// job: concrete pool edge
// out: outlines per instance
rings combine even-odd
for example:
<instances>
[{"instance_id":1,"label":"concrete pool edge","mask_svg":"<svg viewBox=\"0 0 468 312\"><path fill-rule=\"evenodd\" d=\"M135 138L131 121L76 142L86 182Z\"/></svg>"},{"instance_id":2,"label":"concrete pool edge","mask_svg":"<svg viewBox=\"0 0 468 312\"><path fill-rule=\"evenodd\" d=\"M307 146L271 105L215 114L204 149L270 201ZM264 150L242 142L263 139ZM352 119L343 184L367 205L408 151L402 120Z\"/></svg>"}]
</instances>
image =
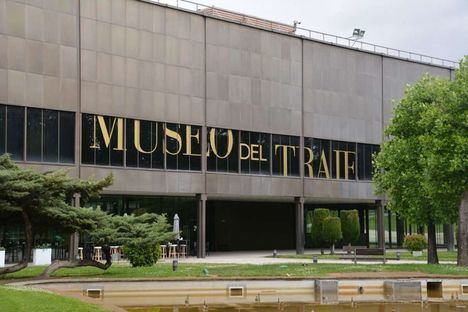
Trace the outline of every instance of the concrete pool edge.
<instances>
[{"instance_id":1,"label":"concrete pool edge","mask_svg":"<svg viewBox=\"0 0 468 312\"><path fill-rule=\"evenodd\" d=\"M435 302L468 301L468 277L439 277L431 276L424 278L420 277L410 278L369 278L351 279L323 278L239 279L188 279L184 280L124 279L55 279L22 281L8 284L10 286L28 286L49 290L67 296L86 298L88 302L90 291L98 292L98 298L91 301L95 303L118 307L183 305L190 301L190 305L205 304L241 304L285 302L322 303L375 302L415 302L424 301ZM436 286L437 296L434 297L433 287Z\"/></svg>"}]
</instances>

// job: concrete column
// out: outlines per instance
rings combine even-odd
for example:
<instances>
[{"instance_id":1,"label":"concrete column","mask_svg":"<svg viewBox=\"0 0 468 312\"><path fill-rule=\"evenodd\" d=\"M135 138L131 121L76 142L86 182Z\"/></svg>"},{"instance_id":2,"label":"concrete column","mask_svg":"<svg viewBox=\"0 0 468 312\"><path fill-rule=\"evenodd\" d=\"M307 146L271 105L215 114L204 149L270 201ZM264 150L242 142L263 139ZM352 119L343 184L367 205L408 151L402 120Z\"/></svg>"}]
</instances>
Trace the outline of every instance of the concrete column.
<instances>
[{"instance_id":1,"label":"concrete column","mask_svg":"<svg viewBox=\"0 0 468 312\"><path fill-rule=\"evenodd\" d=\"M197 194L198 208L197 206L198 223L197 252L197 258L206 258L206 202L207 198L206 194Z\"/></svg>"},{"instance_id":2,"label":"concrete column","mask_svg":"<svg viewBox=\"0 0 468 312\"><path fill-rule=\"evenodd\" d=\"M384 214L384 206L381 200L377 200L379 201L376 201L377 223L378 248L384 248L385 250L385 235Z\"/></svg>"},{"instance_id":3,"label":"concrete column","mask_svg":"<svg viewBox=\"0 0 468 312\"><path fill-rule=\"evenodd\" d=\"M455 249L454 231L454 227L453 224L445 224L443 228L444 234L444 244L448 251L454 251Z\"/></svg>"},{"instance_id":4,"label":"concrete column","mask_svg":"<svg viewBox=\"0 0 468 312\"><path fill-rule=\"evenodd\" d=\"M71 261L76 260L78 256L79 238L79 234L80 233L76 232L70 235L69 246L69 260ZM73 195L73 206L76 207L80 207L80 202L81 194L77 193Z\"/></svg>"},{"instance_id":5,"label":"concrete column","mask_svg":"<svg viewBox=\"0 0 468 312\"><path fill-rule=\"evenodd\" d=\"M304 198L302 197L296 197L295 200L296 222L296 253L299 254L304 254L305 237L304 224Z\"/></svg>"}]
</instances>

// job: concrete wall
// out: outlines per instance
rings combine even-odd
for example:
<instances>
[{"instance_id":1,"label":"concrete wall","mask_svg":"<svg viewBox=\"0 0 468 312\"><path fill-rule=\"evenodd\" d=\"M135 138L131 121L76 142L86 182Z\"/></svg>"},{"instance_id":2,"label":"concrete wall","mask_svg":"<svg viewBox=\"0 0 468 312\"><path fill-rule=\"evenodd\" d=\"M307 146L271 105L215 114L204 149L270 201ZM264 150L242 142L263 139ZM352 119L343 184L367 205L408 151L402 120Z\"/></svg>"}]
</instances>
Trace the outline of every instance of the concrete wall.
<instances>
[{"instance_id":1,"label":"concrete wall","mask_svg":"<svg viewBox=\"0 0 468 312\"><path fill-rule=\"evenodd\" d=\"M443 68L431 66L395 59L387 58L383 58L383 117L385 126L387 125L392 115L392 111L396 101L397 101L403 97L406 86L419 80L426 73L440 77L451 78L451 70Z\"/></svg>"},{"instance_id":2,"label":"concrete wall","mask_svg":"<svg viewBox=\"0 0 468 312\"><path fill-rule=\"evenodd\" d=\"M24 1L0 0L0 103L50 108L80 112L272 133L376 144L381 144L383 128L391 116L392 100L401 98L406 84L417 81L425 72L450 78L450 69L416 63L322 43L259 29L136 0L62 0ZM113 172L116 183L106 192L136 194L188 194L207 193L208 197L257 199L280 198L292 201L294 197L305 196L307 201L372 201L376 199L370 182L345 181L231 174L114 168L79 165L81 116L77 113L76 166L71 173L87 177L94 176L98 178ZM36 168L43 170L64 167L35 164Z\"/></svg>"},{"instance_id":3,"label":"concrete wall","mask_svg":"<svg viewBox=\"0 0 468 312\"><path fill-rule=\"evenodd\" d=\"M78 25L77 21L78 7L78 0L17 1L7 0L0 0L0 103L59 109L71 111L76 111L78 107Z\"/></svg>"},{"instance_id":4,"label":"concrete wall","mask_svg":"<svg viewBox=\"0 0 468 312\"><path fill-rule=\"evenodd\" d=\"M206 23L207 93L207 125L226 128L294 135L301 135L301 88L302 84L301 61L301 40L299 39L213 19L207 19Z\"/></svg>"},{"instance_id":5,"label":"concrete wall","mask_svg":"<svg viewBox=\"0 0 468 312\"><path fill-rule=\"evenodd\" d=\"M106 114L144 119L196 124L204 124L204 19L200 16L133 0L81 0L81 9L82 105L82 112Z\"/></svg>"}]
</instances>

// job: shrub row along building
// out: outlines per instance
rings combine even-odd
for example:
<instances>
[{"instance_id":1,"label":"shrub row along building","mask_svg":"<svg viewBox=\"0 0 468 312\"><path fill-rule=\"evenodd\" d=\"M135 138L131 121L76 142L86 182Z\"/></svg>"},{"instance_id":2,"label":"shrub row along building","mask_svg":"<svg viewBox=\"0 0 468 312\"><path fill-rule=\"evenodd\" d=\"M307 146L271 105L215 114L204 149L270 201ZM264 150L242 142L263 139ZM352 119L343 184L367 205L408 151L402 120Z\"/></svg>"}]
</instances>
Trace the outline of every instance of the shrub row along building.
<instances>
[{"instance_id":1,"label":"shrub row along building","mask_svg":"<svg viewBox=\"0 0 468 312\"><path fill-rule=\"evenodd\" d=\"M383 131L391 116L393 101L402 97L406 84L416 81L425 73L452 78L454 67L426 63L316 40L297 35L294 27L214 8L193 11L138 0L62 0L26 1L0 0L0 153L11 153L19 163L42 170L69 169L73 176L102 178L112 172L116 180L98 202L86 203L116 214L149 212L166 213L170 220L176 213L180 216L182 236L189 241L191 250L204 258L206 250L295 249L299 252L312 245L310 212L317 207L329 208L336 213L344 209L358 209L361 226L361 244L401 245L402 235L416 229L385 210L380 197L373 195L371 155L378 151L383 138ZM22 246L21 228L8 221L1 226L0 243L12 250ZM36 235L36 241L51 240L58 251L69 243L51 230ZM453 235L440 231L439 244L448 243Z\"/></svg>"}]
</instances>

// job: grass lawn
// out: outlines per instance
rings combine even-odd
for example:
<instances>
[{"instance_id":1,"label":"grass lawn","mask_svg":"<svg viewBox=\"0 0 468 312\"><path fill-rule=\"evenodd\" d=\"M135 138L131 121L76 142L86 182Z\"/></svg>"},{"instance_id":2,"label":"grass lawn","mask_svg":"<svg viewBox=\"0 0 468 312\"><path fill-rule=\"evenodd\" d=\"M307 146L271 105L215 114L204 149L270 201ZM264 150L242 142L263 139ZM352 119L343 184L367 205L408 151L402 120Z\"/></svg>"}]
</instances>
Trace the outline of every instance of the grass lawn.
<instances>
[{"instance_id":1,"label":"grass lawn","mask_svg":"<svg viewBox=\"0 0 468 312\"><path fill-rule=\"evenodd\" d=\"M28 312L32 311L39 312L45 311L49 312L76 311L84 312L89 311L105 311L101 307L91 304L83 302L77 299L64 297L52 293L25 288L3 287L0 286L0 311L5 312Z\"/></svg>"},{"instance_id":2,"label":"grass lawn","mask_svg":"<svg viewBox=\"0 0 468 312\"><path fill-rule=\"evenodd\" d=\"M227 277L325 277L332 273L380 272L419 272L427 274L440 275L468 276L468 267L458 267L454 265L401 264L391 265L393 264L360 264L356 265L350 264L277 264L259 265L237 264L189 264L179 263L179 267L176 272L172 272L172 265L167 263L159 263L152 267L147 267L133 268L129 266L119 265L114 265L106 271L91 267L87 267L68 269L59 269L52 277L89 277L112 278L202 278ZM44 268L42 267L31 267L15 273L9 274L4 278L8 279L33 278L39 275Z\"/></svg>"},{"instance_id":3,"label":"grass lawn","mask_svg":"<svg viewBox=\"0 0 468 312\"><path fill-rule=\"evenodd\" d=\"M284 258L307 259L311 259L314 255L318 257L318 259L340 259L344 254L340 254L332 255L328 253L323 255L315 253L313 254L309 254L297 255L293 254L287 255L278 255L279 258ZM438 251L439 261L457 261L457 252L455 251L450 252L446 251ZM423 250L423 255L419 257L414 257L411 252L407 251L402 251L400 258L403 260L414 260L427 261L427 252ZM396 251L392 250L387 250L386 254L389 259L396 259Z\"/></svg>"}]
</instances>

